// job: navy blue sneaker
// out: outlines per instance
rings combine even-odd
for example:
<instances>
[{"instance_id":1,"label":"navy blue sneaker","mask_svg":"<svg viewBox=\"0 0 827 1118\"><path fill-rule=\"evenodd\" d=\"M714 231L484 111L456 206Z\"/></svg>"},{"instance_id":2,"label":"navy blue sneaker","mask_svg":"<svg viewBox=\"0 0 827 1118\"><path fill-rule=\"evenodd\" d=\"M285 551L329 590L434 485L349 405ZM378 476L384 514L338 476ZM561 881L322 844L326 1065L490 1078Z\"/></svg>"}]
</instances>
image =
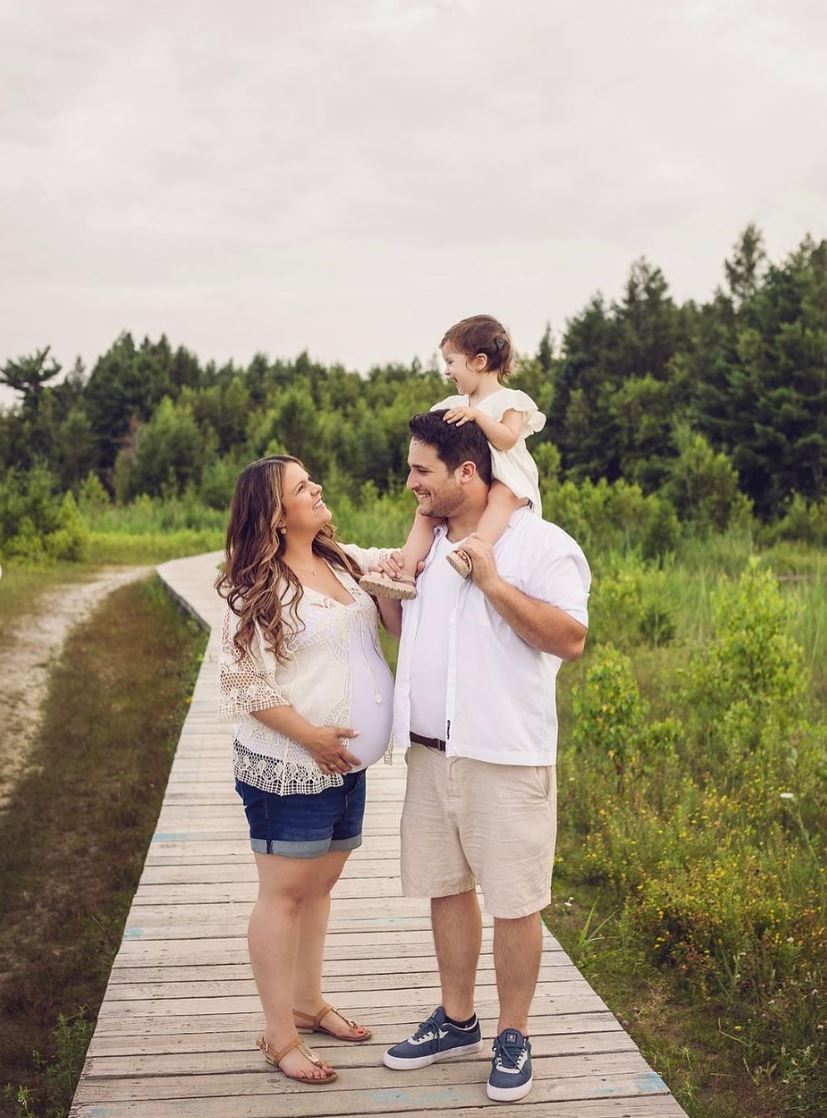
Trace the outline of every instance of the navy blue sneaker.
<instances>
[{"instance_id":1,"label":"navy blue sneaker","mask_svg":"<svg viewBox=\"0 0 827 1118\"><path fill-rule=\"evenodd\" d=\"M438 1061L451 1059L482 1051L481 1029L477 1018L469 1028L460 1028L447 1021L443 1007L439 1006L426 1021L421 1024L412 1036L388 1049L383 1056L384 1065L395 1070L422 1068Z\"/></svg>"},{"instance_id":2,"label":"navy blue sneaker","mask_svg":"<svg viewBox=\"0 0 827 1118\"><path fill-rule=\"evenodd\" d=\"M491 1071L487 1086L487 1095L490 1100L505 1102L518 1100L528 1094L532 1086L531 1042L517 1029L506 1029L496 1037L493 1047L494 1054Z\"/></svg>"}]
</instances>

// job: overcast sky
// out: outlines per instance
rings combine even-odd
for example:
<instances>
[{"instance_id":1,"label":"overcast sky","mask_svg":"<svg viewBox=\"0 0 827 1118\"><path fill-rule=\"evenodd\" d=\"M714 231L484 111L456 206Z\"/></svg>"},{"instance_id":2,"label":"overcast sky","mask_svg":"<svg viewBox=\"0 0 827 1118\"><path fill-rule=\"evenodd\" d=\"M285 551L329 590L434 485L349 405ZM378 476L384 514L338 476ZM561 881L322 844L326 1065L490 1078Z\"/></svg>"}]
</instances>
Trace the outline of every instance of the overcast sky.
<instances>
[{"instance_id":1,"label":"overcast sky","mask_svg":"<svg viewBox=\"0 0 827 1118\"><path fill-rule=\"evenodd\" d=\"M596 290L618 297L632 260L643 254L663 268L675 297L705 299L722 279L722 261L747 221L757 221L775 258L793 249L805 233L827 236L827 6L820 0L709 0L690 2L527 0L191 0L0 0L0 362L51 342L60 361L93 360L124 329L185 344L203 358L294 355L306 346L315 357L361 369L389 360L429 359L446 326L468 313L493 312L511 328L518 350L534 350L547 320L559 331Z\"/></svg>"}]
</instances>

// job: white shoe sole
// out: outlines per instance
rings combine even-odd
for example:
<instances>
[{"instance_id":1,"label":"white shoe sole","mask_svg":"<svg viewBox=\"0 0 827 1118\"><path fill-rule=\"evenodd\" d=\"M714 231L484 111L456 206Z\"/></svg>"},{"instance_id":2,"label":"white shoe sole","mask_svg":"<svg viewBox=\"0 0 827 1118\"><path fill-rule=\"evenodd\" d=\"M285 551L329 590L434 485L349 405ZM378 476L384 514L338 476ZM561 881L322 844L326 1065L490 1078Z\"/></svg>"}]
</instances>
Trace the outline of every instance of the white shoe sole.
<instances>
[{"instance_id":1,"label":"white shoe sole","mask_svg":"<svg viewBox=\"0 0 827 1118\"><path fill-rule=\"evenodd\" d=\"M436 1062L458 1058L466 1055L479 1053L483 1047L483 1043L481 1039L479 1042L417 1058L404 1058L392 1056L387 1050L383 1055L383 1062L386 1067L395 1070L414 1070L431 1065Z\"/></svg>"},{"instance_id":2,"label":"white shoe sole","mask_svg":"<svg viewBox=\"0 0 827 1118\"><path fill-rule=\"evenodd\" d=\"M506 1102L519 1100L529 1093L533 1084L533 1078L526 1083L518 1087L510 1088L503 1088L493 1087L488 1083L486 1089L487 1097L493 1101Z\"/></svg>"}]
</instances>

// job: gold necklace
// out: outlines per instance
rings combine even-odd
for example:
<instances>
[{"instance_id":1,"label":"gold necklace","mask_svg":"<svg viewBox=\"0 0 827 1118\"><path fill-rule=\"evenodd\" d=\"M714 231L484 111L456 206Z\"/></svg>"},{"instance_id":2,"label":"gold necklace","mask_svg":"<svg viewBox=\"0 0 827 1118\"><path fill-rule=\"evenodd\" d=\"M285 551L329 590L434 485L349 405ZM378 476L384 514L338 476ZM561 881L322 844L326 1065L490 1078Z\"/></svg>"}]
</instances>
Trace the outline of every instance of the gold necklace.
<instances>
[{"instance_id":1,"label":"gold necklace","mask_svg":"<svg viewBox=\"0 0 827 1118\"><path fill-rule=\"evenodd\" d=\"M304 568L288 564L290 567L296 571L309 574L313 576L316 576L318 572L316 569L312 569Z\"/></svg>"}]
</instances>

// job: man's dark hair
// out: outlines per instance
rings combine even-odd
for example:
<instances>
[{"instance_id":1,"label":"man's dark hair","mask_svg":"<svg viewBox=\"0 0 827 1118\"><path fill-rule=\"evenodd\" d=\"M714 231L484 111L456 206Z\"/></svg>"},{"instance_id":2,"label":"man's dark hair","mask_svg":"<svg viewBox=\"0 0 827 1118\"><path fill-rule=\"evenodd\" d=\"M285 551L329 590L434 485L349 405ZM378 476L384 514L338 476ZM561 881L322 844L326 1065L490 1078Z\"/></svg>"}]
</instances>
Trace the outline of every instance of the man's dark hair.
<instances>
[{"instance_id":1,"label":"man's dark hair","mask_svg":"<svg viewBox=\"0 0 827 1118\"><path fill-rule=\"evenodd\" d=\"M479 426L472 420L460 426L444 422L444 417L448 409L416 414L409 420L409 429L413 438L435 448L438 457L449 470L455 470L465 461L473 462L481 479L488 487L492 483L491 460L488 441Z\"/></svg>"}]
</instances>

